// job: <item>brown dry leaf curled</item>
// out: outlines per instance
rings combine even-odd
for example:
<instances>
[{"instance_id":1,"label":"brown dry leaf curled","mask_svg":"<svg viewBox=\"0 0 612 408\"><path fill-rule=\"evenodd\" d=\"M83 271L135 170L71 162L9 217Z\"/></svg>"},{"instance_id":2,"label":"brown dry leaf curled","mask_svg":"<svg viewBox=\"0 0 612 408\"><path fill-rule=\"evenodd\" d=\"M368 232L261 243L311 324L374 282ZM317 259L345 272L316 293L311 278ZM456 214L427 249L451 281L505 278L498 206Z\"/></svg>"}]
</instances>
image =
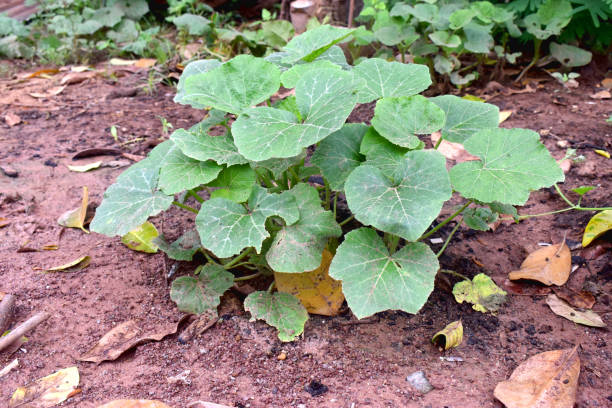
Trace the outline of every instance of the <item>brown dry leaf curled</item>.
<instances>
[{"instance_id":1,"label":"brown dry leaf curled","mask_svg":"<svg viewBox=\"0 0 612 408\"><path fill-rule=\"evenodd\" d=\"M577 346L572 349L556 350L541 353L533 356L518 366L511 375L509 380L499 383L494 390L494 396L508 408L572 408L575 404L580 368L580 362L577 351Z\"/></svg>"},{"instance_id":2,"label":"brown dry leaf curled","mask_svg":"<svg viewBox=\"0 0 612 408\"><path fill-rule=\"evenodd\" d=\"M565 301L571 305L571 306L583 309L591 309L595 303L595 298L593 294L587 291L583 291L577 292L565 287L555 288L553 290L556 295L561 299Z\"/></svg>"},{"instance_id":3,"label":"brown dry leaf curled","mask_svg":"<svg viewBox=\"0 0 612 408\"><path fill-rule=\"evenodd\" d=\"M554 294L550 294L547 298L546 302L554 313L560 316L579 324L594 327L606 327L606 325L598 314L590 310L581 311L574 309L568 304L559 298Z\"/></svg>"},{"instance_id":4,"label":"brown dry leaf curled","mask_svg":"<svg viewBox=\"0 0 612 408\"><path fill-rule=\"evenodd\" d=\"M98 408L171 408L171 407L161 402L153 400L133 400L123 399L121 400L115 400L99 406Z\"/></svg>"},{"instance_id":5,"label":"brown dry leaf curled","mask_svg":"<svg viewBox=\"0 0 612 408\"><path fill-rule=\"evenodd\" d=\"M85 219L87 211L88 203L88 188L84 185L82 197L81 206L74 209L66 212L59 217L57 222L60 225L71 228L79 228L85 232L89 233L84 227Z\"/></svg>"},{"instance_id":6,"label":"brown dry leaf curled","mask_svg":"<svg viewBox=\"0 0 612 408\"><path fill-rule=\"evenodd\" d=\"M445 328L435 334L432 338L432 343L433 343L441 347L445 350L447 350L452 347L457 347L462 343L463 337L463 329L462 322L459 320L448 324Z\"/></svg>"},{"instance_id":7,"label":"brown dry leaf curled","mask_svg":"<svg viewBox=\"0 0 612 408\"><path fill-rule=\"evenodd\" d=\"M520 270L509 272L509 280L527 279L535 280L547 285L561 285L565 284L569 277L571 270L571 254L569 248L563 241L562 243L542 248L535 251L528 255L521 265Z\"/></svg>"},{"instance_id":8,"label":"brown dry leaf curled","mask_svg":"<svg viewBox=\"0 0 612 408\"><path fill-rule=\"evenodd\" d=\"M438 146L437 150L447 158L452 160L456 160L458 163L466 161L478 160L479 158L468 153L464 148L462 144L458 143L450 142L446 140L442 140ZM438 142L441 136L441 132L433 132L430 137L433 145L435 146Z\"/></svg>"},{"instance_id":9,"label":"brown dry leaf curled","mask_svg":"<svg viewBox=\"0 0 612 408\"><path fill-rule=\"evenodd\" d=\"M71 396L79 392L78 388L79 380L79 373L77 367L73 366L58 371L48 376L41 378L26 386L20 387L14 392L9 402L9 408L17 407L40 408L46 408L54 406L61 403Z\"/></svg>"},{"instance_id":10,"label":"brown dry leaf curled","mask_svg":"<svg viewBox=\"0 0 612 408\"><path fill-rule=\"evenodd\" d=\"M336 316L344 300L344 296L342 290L341 282L333 279L328 275L329 268L333 257L329 251L324 250L321 265L316 269L312 271L301 273L284 273L274 272L277 291L288 293L297 297L306 308L309 313L330 316Z\"/></svg>"}]
</instances>

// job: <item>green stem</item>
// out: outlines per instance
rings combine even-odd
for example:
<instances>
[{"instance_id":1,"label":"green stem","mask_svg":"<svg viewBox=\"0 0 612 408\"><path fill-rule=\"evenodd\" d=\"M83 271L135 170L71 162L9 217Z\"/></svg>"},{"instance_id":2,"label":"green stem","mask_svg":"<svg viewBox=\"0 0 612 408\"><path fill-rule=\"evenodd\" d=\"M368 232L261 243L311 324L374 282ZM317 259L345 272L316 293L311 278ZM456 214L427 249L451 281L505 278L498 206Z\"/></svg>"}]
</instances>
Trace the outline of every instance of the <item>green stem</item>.
<instances>
[{"instance_id":1,"label":"green stem","mask_svg":"<svg viewBox=\"0 0 612 408\"><path fill-rule=\"evenodd\" d=\"M542 42L543 41L537 38L534 38L534 55L532 60L523 70L515 80L514 83L520 82L520 81L525 74L537 63L540 58L540 51Z\"/></svg>"},{"instance_id":2,"label":"green stem","mask_svg":"<svg viewBox=\"0 0 612 408\"><path fill-rule=\"evenodd\" d=\"M268 293L272 293L272 292L274 289L276 285L275 286L275 281L273 281L270 285L268 289L267 290Z\"/></svg>"},{"instance_id":3,"label":"green stem","mask_svg":"<svg viewBox=\"0 0 612 408\"><path fill-rule=\"evenodd\" d=\"M470 280L467 276L466 278L466 276L454 271L445 269L440 269L440 271L439 272L448 274L456 276L465 280L471 281Z\"/></svg>"},{"instance_id":4,"label":"green stem","mask_svg":"<svg viewBox=\"0 0 612 408\"><path fill-rule=\"evenodd\" d=\"M443 139L442 135L440 135L440 136L434 147L434 150L436 150L440 145Z\"/></svg>"},{"instance_id":5,"label":"green stem","mask_svg":"<svg viewBox=\"0 0 612 408\"><path fill-rule=\"evenodd\" d=\"M299 178L294 168L289 168L288 171L290 176L292 187L298 184L299 182Z\"/></svg>"},{"instance_id":6,"label":"green stem","mask_svg":"<svg viewBox=\"0 0 612 408\"><path fill-rule=\"evenodd\" d=\"M257 273L240 277L234 278L234 282L237 282L244 281L256 278L262 275L262 273L261 272L257 272Z\"/></svg>"},{"instance_id":7,"label":"green stem","mask_svg":"<svg viewBox=\"0 0 612 408\"><path fill-rule=\"evenodd\" d=\"M384 233L384 239L387 244L388 249L390 253L391 254L395 253L396 250L400 240L400 237L396 235L388 233Z\"/></svg>"},{"instance_id":8,"label":"green stem","mask_svg":"<svg viewBox=\"0 0 612 408\"><path fill-rule=\"evenodd\" d=\"M329 185L326 179L322 179L324 180L325 191L324 206L326 210L330 210L330 203L331 191L329 187Z\"/></svg>"},{"instance_id":9,"label":"green stem","mask_svg":"<svg viewBox=\"0 0 612 408\"><path fill-rule=\"evenodd\" d=\"M336 219L337 213L337 204L339 192L334 195L333 207L333 211L334 219Z\"/></svg>"},{"instance_id":10,"label":"green stem","mask_svg":"<svg viewBox=\"0 0 612 408\"><path fill-rule=\"evenodd\" d=\"M217 265L219 265L219 263L212 258L205 250L202 250L202 252L206 258L208 262Z\"/></svg>"},{"instance_id":11,"label":"green stem","mask_svg":"<svg viewBox=\"0 0 612 408\"><path fill-rule=\"evenodd\" d=\"M173 201L172 205L173 204L180 208L190 211L196 214L198 214L198 210L194 208L178 202L179 201Z\"/></svg>"},{"instance_id":12,"label":"green stem","mask_svg":"<svg viewBox=\"0 0 612 408\"><path fill-rule=\"evenodd\" d=\"M454 234L455 234L462 222L460 220L455 227L453 229L449 235L444 243L444 244L440 250L436 255L439 258L443 253L447 247Z\"/></svg>"},{"instance_id":13,"label":"green stem","mask_svg":"<svg viewBox=\"0 0 612 408\"><path fill-rule=\"evenodd\" d=\"M344 226L346 224L354 219L354 215L352 215L350 216L341 222L339 224L340 227Z\"/></svg>"},{"instance_id":14,"label":"green stem","mask_svg":"<svg viewBox=\"0 0 612 408\"><path fill-rule=\"evenodd\" d=\"M227 270L233 267L239 262L247 256L253 251L253 247L250 247L237 256L230 261L223 265L223 268Z\"/></svg>"},{"instance_id":15,"label":"green stem","mask_svg":"<svg viewBox=\"0 0 612 408\"><path fill-rule=\"evenodd\" d=\"M268 188L273 188L274 184L265 170L262 172L259 171L259 169L255 169L256 174L260 180L260 182L263 182L266 186Z\"/></svg>"},{"instance_id":16,"label":"green stem","mask_svg":"<svg viewBox=\"0 0 612 408\"><path fill-rule=\"evenodd\" d=\"M470 200L467 202L454 213L446 219L439 224L434 227L434 228L417 239L417 241L420 241L425 239L430 236L444 226L454 219L457 216L463 212L463 211L474 201Z\"/></svg>"},{"instance_id":17,"label":"green stem","mask_svg":"<svg viewBox=\"0 0 612 408\"><path fill-rule=\"evenodd\" d=\"M187 194L194 198L194 199L200 203L203 203L205 200L200 197L194 190L187 190Z\"/></svg>"}]
</instances>

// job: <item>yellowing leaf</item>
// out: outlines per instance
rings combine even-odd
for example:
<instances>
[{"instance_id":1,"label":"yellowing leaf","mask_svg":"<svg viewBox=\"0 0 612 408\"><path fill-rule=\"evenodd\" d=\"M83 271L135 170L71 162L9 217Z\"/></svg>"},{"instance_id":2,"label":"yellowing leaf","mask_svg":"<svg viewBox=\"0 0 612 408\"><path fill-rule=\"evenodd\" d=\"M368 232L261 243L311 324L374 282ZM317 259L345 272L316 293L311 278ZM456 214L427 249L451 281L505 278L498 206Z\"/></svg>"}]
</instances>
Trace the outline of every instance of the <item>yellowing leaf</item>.
<instances>
[{"instance_id":1,"label":"yellowing leaf","mask_svg":"<svg viewBox=\"0 0 612 408\"><path fill-rule=\"evenodd\" d=\"M432 343L444 348L445 351L452 347L457 347L462 343L463 337L463 329L462 322L459 320L448 324L445 328L435 334L432 338Z\"/></svg>"},{"instance_id":2,"label":"yellowing leaf","mask_svg":"<svg viewBox=\"0 0 612 408\"><path fill-rule=\"evenodd\" d=\"M597 327L606 327L606 325L601 318L601 317L591 310L579 311L573 308L554 294L550 294L547 298L546 302L554 313L576 323L588 326Z\"/></svg>"},{"instance_id":3,"label":"yellowing leaf","mask_svg":"<svg viewBox=\"0 0 612 408\"><path fill-rule=\"evenodd\" d=\"M458 303L465 301L473 304L472 308L483 313L490 311L497 311L506 300L507 293L496 285L492 279L484 273L480 273L474 277L472 281L468 280L464 280L455 284L453 288L453 295Z\"/></svg>"},{"instance_id":4,"label":"yellowing leaf","mask_svg":"<svg viewBox=\"0 0 612 408\"><path fill-rule=\"evenodd\" d=\"M134 65L136 62L136 60L129 60L118 58L111 58L109 62L111 65L120 66L125 66Z\"/></svg>"},{"instance_id":5,"label":"yellowing leaf","mask_svg":"<svg viewBox=\"0 0 612 408\"><path fill-rule=\"evenodd\" d=\"M513 112L512 110L507 110L503 111L500 111L499 114L499 122L500 124L509 118Z\"/></svg>"},{"instance_id":6,"label":"yellowing leaf","mask_svg":"<svg viewBox=\"0 0 612 408\"><path fill-rule=\"evenodd\" d=\"M74 268L76 270L80 270L86 268L90 264L91 260L91 256L84 256L65 264L50 268L44 270L48 272L62 271Z\"/></svg>"},{"instance_id":7,"label":"yellowing leaf","mask_svg":"<svg viewBox=\"0 0 612 408\"><path fill-rule=\"evenodd\" d=\"M90 163L83 165L67 165L67 166L71 171L78 172L87 172L87 171L99 168L102 164L102 161L98 161Z\"/></svg>"},{"instance_id":8,"label":"yellowing leaf","mask_svg":"<svg viewBox=\"0 0 612 408\"><path fill-rule=\"evenodd\" d=\"M171 408L171 407L161 402L153 400L130 400L125 399L119 400L112 401L98 407L99 408Z\"/></svg>"},{"instance_id":9,"label":"yellowing leaf","mask_svg":"<svg viewBox=\"0 0 612 408\"><path fill-rule=\"evenodd\" d=\"M569 248L563 241L562 243L541 248L528 255L521 265L520 270L509 272L509 280L527 279L535 280L547 285L562 285L568 280L571 270L571 254Z\"/></svg>"},{"instance_id":10,"label":"yellowing leaf","mask_svg":"<svg viewBox=\"0 0 612 408\"><path fill-rule=\"evenodd\" d=\"M291 294L297 297L306 308L309 313L330 316L337 315L340 308L344 300L341 282L333 279L328 274L329 269L333 256L327 249L323 251L321 266L312 271L301 273L284 273L274 272L277 291Z\"/></svg>"},{"instance_id":11,"label":"yellowing leaf","mask_svg":"<svg viewBox=\"0 0 612 408\"><path fill-rule=\"evenodd\" d=\"M599 155L609 159L611 157L609 152L608 152L604 150L599 149L595 149L594 152Z\"/></svg>"},{"instance_id":12,"label":"yellowing leaf","mask_svg":"<svg viewBox=\"0 0 612 408\"><path fill-rule=\"evenodd\" d=\"M580 368L580 362L577 351L577 347L572 349L548 351L533 356L518 366L507 381L503 381L496 386L494 393L495 397L499 400L508 408L531 408L535 407L548 408L572 408L575 404Z\"/></svg>"},{"instance_id":13,"label":"yellowing leaf","mask_svg":"<svg viewBox=\"0 0 612 408\"><path fill-rule=\"evenodd\" d=\"M61 403L71 396L79 392L77 388L79 383L79 373L77 367L73 366L58 371L48 376L41 378L26 386L20 387L14 392L9 402L9 408L17 407L40 408L45 408L54 406Z\"/></svg>"},{"instance_id":14,"label":"yellowing leaf","mask_svg":"<svg viewBox=\"0 0 612 408\"><path fill-rule=\"evenodd\" d=\"M157 61L155 60L157 59L146 58L142 58L134 62L134 66L141 68L149 68L155 65Z\"/></svg>"},{"instance_id":15,"label":"yellowing leaf","mask_svg":"<svg viewBox=\"0 0 612 408\"><path fill-rule=\"evenodd\" d=\"M584 247L588 246L591 242L606 232L612 229L612 210L605 210L594 215L586 226L582 241L582 246Z\"/></svg>"},{"instance_id":16,"label":"yellowing leaf","mask_svg":"<svg viewBox=\"0 0 612 408\"><path fill-rule=\"evenodd\" d=\"M153 224L147 221L136 229L129 232L121 238L122 243L132 250L149 253L156 253L158 250L158 246L153 243L153 240L160 235Z\"/></svg>"},{"instance_id":17,"label":"yellowing leaf","mask_svg":"<svg viewBox=\"0 0 612 408\"><path fill-rule=\"evenodd\" d=\"M79 228L85 232L90 233L84 228L84 224L87 211L88 201L88 188L84 185L81 206L72 210L70 210L61 215L57 221L59 225L71 228Z\"/></svg>"}]
</instances>

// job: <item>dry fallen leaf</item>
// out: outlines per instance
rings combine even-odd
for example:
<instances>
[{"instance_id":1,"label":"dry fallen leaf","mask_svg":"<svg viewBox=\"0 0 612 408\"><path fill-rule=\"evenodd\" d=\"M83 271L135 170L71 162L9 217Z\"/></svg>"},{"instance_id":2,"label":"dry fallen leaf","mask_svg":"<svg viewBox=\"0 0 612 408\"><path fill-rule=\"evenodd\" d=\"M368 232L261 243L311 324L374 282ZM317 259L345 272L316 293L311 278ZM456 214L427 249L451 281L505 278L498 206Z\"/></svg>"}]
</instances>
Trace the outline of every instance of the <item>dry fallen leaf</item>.
<instances>
[{"instance_id":1,"label":"dry fallen leaf","mask_svg":"<svg viewBox=\"0 0 612 408\"><path fill-rule=\"evenodd\" d=\"M97 162L94 162L82 165L67 165L68 169L74 172L86 172L95 169L99 168L102 164L104 162L100 161L95 161Z\"/></svg>"},{"instance_id":2,"label":"dry fallen leaf","mask_svg":"<svg viewBox=\"0 0 612 408\"><path fill-rule=\"evenodd\" d=\"M146 58L142 58L140 59L135 61L134 66L141 68L148 68L152 67L157 63L156 59Z\"/></svg>"},{"instance_id":3,"label":"dry fallen leaf","mask_svg":"<svg viewBox=\"0 0 612 408\"><path fill-rule=\"evenodd\" d=\"M506 120L512 115L513 111L511 110L505 110L499 112L499 124L503 123Z\"/></svg>"},{"instance_id":4,"label":"dry fallen leaf","mask_svg":"<svg viewBox=\"0 0 612 408\"><path fill-rule=\"evenodd\" d=\"M131 400L123 399L109 402L98 407L99 408L171 408L171 407L161 402L153 400Z\"/></svg>"},{"instance_id":5,"label":"dry fallen leaf","mask_svg":"<svg viewBox=\"0 0 612 408\"><path fill-rule=\"evenodd\" d=\"M80 391L77 387L79 383L79 373L77 367L73 366L58 371L48 376L41 378L26 386L20 387L14 392L9 402L9 408L17 407L40 408L47 408L59 404Z\"/></svg>"},{"instance_id":6,"label":"dry fallen leaf","mask_svg":"<svg viewBox=\"0 0 612 408\"><path fill-rule=\"evenodd\" d=\"M15 368L19 366L19 360L17 359L15 359L12 361L3 368L0 371L0 378L1 378L6 375Z\"/></svg>"},{"instance_id":7,"label":"dry fallen leaf","mask_svg":"<svg viewBox=\"0 0 612 408\"><path fill-rule=\"evenodd\" d=\"M73 72L69 73L62 78L60 82L61 85L65 85L76 84L95 77L98 73L95 71L86 71L84 72Z\"/></svg>"},{"instance_id":8,"label":"dry fallen leaf","mask_svg":"<svg viewBox=\"0 0 612 408\"><path fill-rule=\"evenodd\" d=\"M69 270L73 271L74 270L80 270L86 268L90 264L91 260L91 256L82 256L82 257L62 265L46 269L44 270L47 272L52 272Z\"/></svg>"},{"instance_id":9,"label":"dry fallen leaf","mask_svg":"<svg viewBox=\"0 0 612 408\"><path fill-rule=\"evenodd\" d=\"M447 350L452 347L457 347L462 343L463 337L463 329L462 322L459 320L448 324L445 328L438 332L433 336L431 342L441 347L445 350Z\"/></svg>"},{"instance_id":10,"label":"dry fallen leaf","mask_svg":"<svg viewBox=\"0 0 612 408\"><path fill-rule=\"evenodd\" d=\"M602 86L608 89L612 89L612 78L605 78L602 82Z\"/></svg>"},{"instance_id":11,"label":"dry fallen leaf","mask_svg":"<svg viewBox=\"0 0 612 408\"><path fill-rule=\"evenodd\" d=\"M518 366L511 375L509 380L499 383L494 390L494 396L508 408L572 408L575 404L580 368L580 362L577 351L577 347L572 349L548 351L533 356Z\"/></svg>"},{"instance_id":12,"label":"dry fallen leaf","mask_svg":"<svg viewBox=\"0 0 612 408\"><path fill-rule=\"evenodd\" d=\"M550 294L547 298L546 302L554 313L560 316L579 324L594 327L606 327L606 325L598 314L590 310L582 311L575 310L568 304L559 298L554 294Z\"/></svg>"},{"instance_id":13,"label":"dry fallen leaf","mask_svg":"<svg viewBox=\"0 0 612 408\"><path fill-rule=\"evenodd\" d=\"M583 235L582 244L583 247L586 247L591 244L591 242L608 231L612 229L612 210L606 210L598 213L593 216L589 221L586 227Z\"/></svg>"},{"instance_id":14,"label":"dry fallen leaf","mask_svg":"<svg viewBox=\"0 0 612 408\"><path fill-rule=\"evenodd\" d=\"M321 265L316 269L312 271L301 273L284 273L274 272L277 291L288 293L297 297L306 308L309 313L330 316L337 315L340 308L344 300L341 282L333 279L328 275L329 268L333 257L329 251L323 250Z\"/></svg>"},{"instance_id":15,"label":"dry fallen leaf","mask_svg":"<svg viewBox=\"0 0 612 408\"><path fill-rule=\"evenodd\" d=\"M5 122L6 122L9 127L12 127L20 123L21 123L21 119L17 114L10 112L8 112L4 117Z\"/></svg>"},{"instance_id":16,"label":"dry fallen leaf","mask_svg":"<svg viewBox=\"0 0 612 408\"><path fill-rule=\"evenodd\" d=\"M556 295L561 299L565 301L571 305L571 306L583 309L591 309L595 303L595 298L593 294L587 291L583 291L577 292L565 287L561 287L559 288L555 288L553 289Z\"/></svg>"},{"instance_id":17,"label":"dry fallen leaf","mask_svg":"<svg viewBox=\"0 0 612 408\"><path fill-rule=\"evenodd\" d=\"M571 168L572 164L572 160L570 159L563 159L556 162L566 175L567 174Z\"/></svg>"},{"instance_id":18,"label":"dry fallen leaf","mask_svg":"<svg viewBox=\"0 0 612 408\"><path fill-rule=\"evenodd\" d=\"M571 270L571 254L569 249L565 242L541 248L528 255L521 265L520 270L509 272L509 280L527 279L539 281L547 285L562 285L568 280Z\"/></svg>"},{"instance_id":19,"label":"dry fallen leaf","mask_svg":"<svg viewBox=\"0 0 612 408\"><path fill-rule=\"evenodd\" d=\"M612 98L612 95L610 91L606 90L603 90L590 95L591 98L596 99L608 99Z\"/></svg>"},{"instance_id":20,"label":"dry fallen leaf","mask_svg":"<svg viewBox=\"0 0 612 408\"><path fill-rule=\"evenodd\" d=\"M31 73L27 73L19 76L18 78L21 79L30 79L44 75L52 75L57 73L60 71L57 69L42 69Z\"/></svg>"},{"instance_id":21,"label":"dry fallen leaf","mask_svg":"<svg viewBox=\"0 0 612 408\"><path fill-rule=\"evenodd\" d=\"M71 228L79 228L85 232L89 233L84 227L85 219L87 211L88 203L88 188L84 185L82 197L81 206L74 209L66 212L59 217L57 221L59 225Z\"/></svg>"},{"instance_id":22,"label":"dry fallen leaf","mask_svg":"<svg viewBox=\"0 0 612 408\"><path fill-rule=\"evenodd\" d=\"M447 158L459 162L474 160L478 160L479 158L468 153L464 148L462 144L446 141L448 140L442 140L439 145L437 150ZM430 137L433 145L436 145L441 136L441 132L433 132Z\"/></svg>"},{"instance_id":23,"label":"dry fallen leaf","mask_svg":"<svg viewBox=\"0 0 612 408\"><path fill-rule=\"evenodd\" d=\"M42 92L35 92L29 93L29 95L35 98L49 98L53 96L55 96L61 93L66 87L66 85L62 85L64 86L58 86L47 89L44 93Z\"/></svg>"}]
</instances>

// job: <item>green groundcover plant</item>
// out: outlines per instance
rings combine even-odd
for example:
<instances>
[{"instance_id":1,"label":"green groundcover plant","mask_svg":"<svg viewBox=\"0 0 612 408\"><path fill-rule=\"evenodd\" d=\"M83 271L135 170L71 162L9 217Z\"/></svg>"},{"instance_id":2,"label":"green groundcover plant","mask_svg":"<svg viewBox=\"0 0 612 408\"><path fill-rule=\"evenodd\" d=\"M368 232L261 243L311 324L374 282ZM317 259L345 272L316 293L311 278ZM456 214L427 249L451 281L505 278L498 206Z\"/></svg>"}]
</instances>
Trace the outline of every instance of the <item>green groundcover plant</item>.
<instances>
[{"instance_id":1,"label":"green groundcover plant","mask_svg":"<svg viewBox=\"0 0 612 408\"><path fill-rule=\"evenodd\" d=\"M293 38L281 51L264 58L242 54L224 63L214 60L199 60L187 65L180 79L175 102L209 110L207 118L189 129L178 129L144 159L123 172L106 191L90 229L109 236L124 235L174 204L195 214L195 228L172 243L157 239L158 246L172 259L191 260L197 250L205 255L208 263L198 268L193 276L181 276L172 283L171 297L182 311L198 314L213 310L234 281L279 272L298 274L318 268L325 248L335 254L328 275L340 281L349 307L359 319L389 309L417 313L432 292L441 254L452 237L452 232L437 255L424 240L459 215L469 227L483 229L499 214L516 214L515 205L525 204L531 191L563 181L564 174L533 130L498 128L498 107L449 95L427 98L419 94L432 84L427 66L369 59L352 68L336 44L349 39L354 30L324 25ZM277 327L281 341L290 341L302 333L308 314L296 296L274 291L274 283L268 291L257 291L246 297L245 308L255 317ZM460 163L448 170L445 157L434 148L427 148L419 136L441 131L442 139L461 144L479 160ZM357 104L377 102L371 125L346 121ZM451 216L432 227L442 208L455 192L463 196L463 202ZM345 198L350 214L340 212L338 202ZM223 135L211 136L210 130L225 129Z\"/></svg>"}]
</instances>

